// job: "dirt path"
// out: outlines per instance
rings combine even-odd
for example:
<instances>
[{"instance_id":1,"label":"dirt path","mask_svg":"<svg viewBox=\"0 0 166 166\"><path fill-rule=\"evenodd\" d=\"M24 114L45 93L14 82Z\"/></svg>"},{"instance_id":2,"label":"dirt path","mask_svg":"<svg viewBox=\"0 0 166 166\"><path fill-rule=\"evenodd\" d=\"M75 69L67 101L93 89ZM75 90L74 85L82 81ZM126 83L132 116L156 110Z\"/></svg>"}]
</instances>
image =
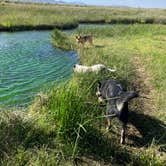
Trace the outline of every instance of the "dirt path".
<instances>
[{"instance_id":1,"label":"dirt path","mask_svg":"<svg viewBox=\"0 0 166 166\"><path fill-rule=\"evenodd\" d=\"M134 83L134 87L135 86L137 90L140 90L140 96L142 96L145 98L140 98L139 101L140 106L142 106L141 110L142 110L144 114L153 115L153 114L157 109L157 104L154 97L156 92L154 87L153 86L151 82L152 82L152 78L141 62L139 55L137 55L133 58L132 63L134 64L136 72L136 79Z\"/></svg>"},{"instance_id":2,"label":"dirt path","mask_svg":"<svg viewBox=\"0 0 166 166\"><path fill-rule=\"evenodd\" d=\"M153 141L154 138L158 145L163 144L165 143L163 134L165 130L165 126L163 122L159 120L156 116L157 108L157 103L155 100L155 95L156 91L151 82L152 78L141 62L141 58L137 55L132 59L132 62L130 62L134 64L136 72L136 79L134 83L134 85L138 91L139 89L140 91L139 95L144 97L140 97L134 101L132 102L136 102L132 105L138 105L132 110L134 111L130 111L131 115L130 116L130 122L128 126L128 138L127 142L131 145L142 147L147 146L145 147L149 147Z\"/></svg>"}]
</instances>

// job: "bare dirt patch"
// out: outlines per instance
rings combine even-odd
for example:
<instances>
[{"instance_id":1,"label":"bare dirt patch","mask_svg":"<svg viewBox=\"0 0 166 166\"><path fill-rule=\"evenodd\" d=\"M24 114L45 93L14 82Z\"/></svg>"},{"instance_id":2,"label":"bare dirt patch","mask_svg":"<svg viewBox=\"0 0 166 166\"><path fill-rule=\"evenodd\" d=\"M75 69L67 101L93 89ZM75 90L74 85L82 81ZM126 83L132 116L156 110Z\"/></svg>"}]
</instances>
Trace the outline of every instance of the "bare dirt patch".
<instances>
[{"instance_id":1,"label":"bare dirt patch","mask_svg":"<svg viewBox=\"0 0 166 166\"><path fill-rule=\"evenodd\" d=\"M133 58L132 63L134 64L136 73L136 78L133 84L134 85L136 89L140 91L140 97L136 100L132 101L134 106L137 105L133 109L131 105L130 118L130 122L128 126L128 144L130 145L142 147L150 147L154 140L157 145L163 145L166 143L164 139L165 139L165 135L163 135L166 131L166 127L164 123L158 119L156 115L157 109L157 103L155 100L155 96L156 91L151 82L152 82L152 78L141 62L141 58L137 55Z\"/></svg>"},{"instance_id":2,"label":"bare dirt patch","mask_svg":"<svg viewBox=\"0 0 166 166\"><path fill-rule=\"evenodd\" d=\"M150 74L145 68L141 62L139 55L136 55L133 59L132 63L134 64L136 72L136 79L134 83L134 85L140 92L140 96L139 103L144 114L153 115L153 114L157 109L157 107L154 96L155 96L156 91L151 82L152 82L152 78Z\"/></svg>"}]
</instances>

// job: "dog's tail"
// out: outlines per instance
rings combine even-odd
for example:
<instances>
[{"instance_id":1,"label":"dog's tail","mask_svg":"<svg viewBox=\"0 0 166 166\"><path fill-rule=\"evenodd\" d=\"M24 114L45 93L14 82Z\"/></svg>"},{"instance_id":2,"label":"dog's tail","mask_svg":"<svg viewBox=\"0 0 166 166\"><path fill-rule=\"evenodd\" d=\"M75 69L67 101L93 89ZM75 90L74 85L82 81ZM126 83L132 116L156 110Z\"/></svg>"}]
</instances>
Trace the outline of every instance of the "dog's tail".
<instances>
[{"instance_id":1,"label":"dog's tail","mask_svg":"<svg viewBox=\"0 0 166 166\"><path fill-rule=\"evenodd\" d=\"M111 72L115 72L117 70L115 69L107 68L107 70Z\"/></svg>"},{"instance_id":2,"label":"dog's tail","mask_svg":"<svg viewBox=\"0 0 166 166\"><path fill-rule=\"evenodd\" d=\"M123 93L120 98L121 102L123 102L124 103L129 101L134 98L139 97L139 95L137 91L129 91L124 93Z\"/></svg>"}]
</instances>

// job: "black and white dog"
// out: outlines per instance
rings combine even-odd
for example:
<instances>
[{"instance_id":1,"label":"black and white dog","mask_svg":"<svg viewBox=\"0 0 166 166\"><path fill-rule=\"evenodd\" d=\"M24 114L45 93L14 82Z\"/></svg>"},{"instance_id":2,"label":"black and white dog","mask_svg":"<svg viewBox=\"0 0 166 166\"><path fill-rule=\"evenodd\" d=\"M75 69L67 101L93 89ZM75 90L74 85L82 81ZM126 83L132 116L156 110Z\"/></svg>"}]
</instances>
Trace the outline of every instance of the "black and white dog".
<instances>
[{"instance_id":1,"label":"black and white dog","mask_svg":"<svg viewBox=\"0 0 166 166\"><path fill-rule=\"evenodd\" d=\"M96 95L97 95L99 103L101 103L105 100L107 103L106 109L107 123L107 129L109 129L111 124L111 119L114 117L118 117L118 118L122 123L122 124L121 141L120 141L123 145L125 142L125 135L128 119L128 101L136 97L138 97L138 92L132 91L126 91L118 81L112 80L105 80L98 83Z\"/></svg>"}]
</instances>

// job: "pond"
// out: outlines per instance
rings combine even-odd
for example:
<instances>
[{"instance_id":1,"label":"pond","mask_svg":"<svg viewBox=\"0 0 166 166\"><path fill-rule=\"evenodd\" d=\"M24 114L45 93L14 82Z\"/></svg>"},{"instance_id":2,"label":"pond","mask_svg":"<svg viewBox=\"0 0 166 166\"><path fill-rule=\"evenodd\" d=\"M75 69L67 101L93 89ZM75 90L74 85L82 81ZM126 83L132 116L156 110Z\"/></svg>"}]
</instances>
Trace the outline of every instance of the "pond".
<instances>
[{"instance_id":1,"label":"pond","mask_svg":"<svg viewBox=\"0 0 166 166\"><path fill-rule=\"evenodd\" d=\"M0 34L0 107L22 106L24 107L30 104L34 97L37 93L46 89L52 85L56 82L60 82L68 79L71 77L73 66L78 61L77 57L77 53L73 51L64 51L56 48L52 46L51 42L51 31L26 31L24 32L16 32L12 33L2 32Z\"/></svg>"}]
</instances>

